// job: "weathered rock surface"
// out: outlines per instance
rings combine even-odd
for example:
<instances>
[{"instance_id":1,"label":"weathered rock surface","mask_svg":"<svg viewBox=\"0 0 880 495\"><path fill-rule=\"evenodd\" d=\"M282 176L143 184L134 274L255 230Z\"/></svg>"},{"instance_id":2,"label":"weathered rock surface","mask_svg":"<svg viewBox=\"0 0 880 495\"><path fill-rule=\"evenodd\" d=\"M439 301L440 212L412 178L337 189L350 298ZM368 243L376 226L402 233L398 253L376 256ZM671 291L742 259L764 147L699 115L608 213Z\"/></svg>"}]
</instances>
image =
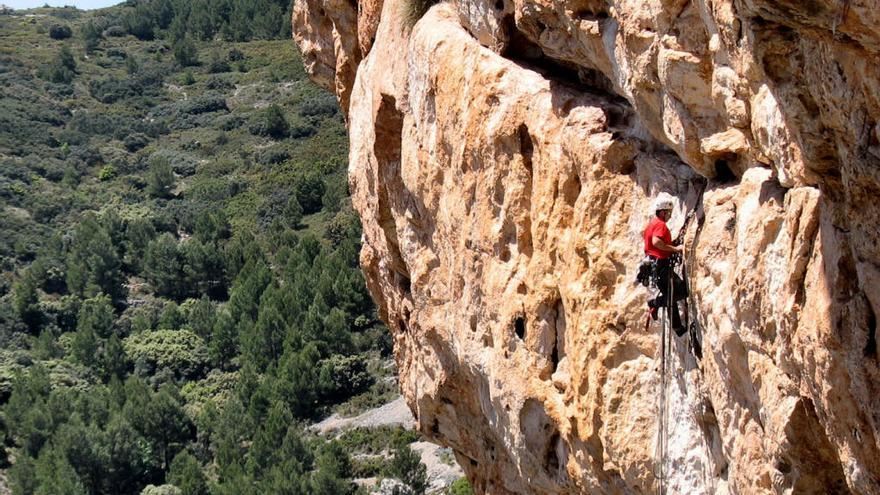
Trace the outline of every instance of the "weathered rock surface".
<instances>
[{"instance_id":1,"label":"weathered rock surface","mask_svg":"<svg viewBox=\"0 0 880 495\"><path fill-rule=\"evenodd\" d=\"M346 111L351 135L350 186L365 228L362 263L370 289L394 335L401 387L425 435L452 448L478 491L489 493L657 493L662 481L667 493L880 493L880 373L876 333L880 302L880 7L869 1L669 0L456 0L434 6L412 27L406 0L369 1L295 0L294 34L315 80L336 92ZM672 231L683 224L686 211L698 212L687 231L689 279L703 343L703 359L693 358L686 339L672 339L667 386L661 387L660 325L642 328L646 290L632 284L651 199L662 190L678 198ZM661 418L665 418L666 460L657 455Z\"/></svg>"}]
</instances>

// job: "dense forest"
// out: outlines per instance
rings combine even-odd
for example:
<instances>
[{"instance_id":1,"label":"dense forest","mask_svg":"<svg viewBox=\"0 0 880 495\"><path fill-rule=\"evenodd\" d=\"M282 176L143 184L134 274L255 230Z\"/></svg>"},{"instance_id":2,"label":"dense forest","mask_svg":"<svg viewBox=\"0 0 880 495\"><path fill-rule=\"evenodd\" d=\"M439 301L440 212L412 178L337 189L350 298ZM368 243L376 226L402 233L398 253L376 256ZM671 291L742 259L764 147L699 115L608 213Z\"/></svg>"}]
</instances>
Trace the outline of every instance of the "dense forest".
<instances>
[{"instance_id":1,"label":"dense forest","mask_svg":"<svg viewBox=\"0 0 880 495\"><path fill-rule=\"evenodd\" d=\"M353 413L388 402L397 395L388 331L378 319L358 267L360 228L349 201L345 174L347 147L344 125L334 98L308 82L290 37L289 2L274 0L149 0L86 13L71 8L0 12L0 393L3 447L0 452L7 487L13 494L342 494L368 491L352 482L353 478L396 477L395 493L425 493L425 468L408 445L419 435L399 428L351 431L332 441L313 434L306 426L332 412ZM450 493L470 493L463 479L448 489Z\"/></svg>"}]
</instances>

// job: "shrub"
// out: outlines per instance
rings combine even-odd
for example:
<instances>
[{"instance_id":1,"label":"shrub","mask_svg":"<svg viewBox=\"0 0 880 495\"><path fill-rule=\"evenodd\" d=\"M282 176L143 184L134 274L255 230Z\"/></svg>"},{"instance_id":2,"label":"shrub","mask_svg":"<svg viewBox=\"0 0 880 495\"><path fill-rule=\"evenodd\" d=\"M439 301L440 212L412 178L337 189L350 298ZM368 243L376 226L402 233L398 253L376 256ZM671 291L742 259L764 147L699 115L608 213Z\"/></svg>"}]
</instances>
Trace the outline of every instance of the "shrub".
<instances>
[{"instance_id":1,"label":"shrub","mask_svg":"<svg viewBox=\"0 0 880 495\"><path fill-rule=\"evenodd\" d=\"M367 370L366 358L361 355L350 356L334 355L320 363L320 370L319 379L323 396L334 402L349 397L365 390L372 382L372 378Z\"/></svg>"},{"instance_id":2,"label":"shrub","mask_svg":"<svg viewBox=\"0 0 880 495\"><path fill-rule=\"evenodd\" d=\"M182 76L181 75L180 81L182 85L189 86L195 83L196 81L194 77L193 72L190 70L186 70Z\"/></svg>"},{"instance_id":3,"label":"shrub","mask_svg":"<svg viewBox=\"0 0 880 495\"><path fill-rule=\"evenodd\" d=\"M281 108L277 105L272 105L264 111L256 116L250 127L251 132L256 135L271 137L277 139L287 136L289 132L289 124Z\"/></svg>"},{"instance_id":4,"label":"shrub","mask_svg":"<svg viewBox=\"0 0 880 495\"><path fill-rule=\"evenodd\" d=\"M148 177L147 193L152 196L158 198L167 198L171 196L171 192L174 186L175 178L170 164L167 159L157 159L151 162L150 171Z\"/></svg>"},{"instance_id":5,"label":"shrub","mask_svg":"<svg viewBox=\"0 0 880 495\"><path fill-rule=\"evenodd\" d=\"M105 29L102 34L105 37L125 37L128 33L124 27L118 25L114 25Z\"/></svg>"},{"instance_id":6,"label":"shrub","mask_svg":"<svg viewBox=\"0 0 880 495\"><path fill-rule=\"evenodd\" d=\"M300 106L299 111L301 115L309 117L312 116L320 116L324 115L331 116L336 114L338 110L338 104L334 96L322 92L317 96L304 102Z\"/></svg>"},{"instance_id":7,"label":"shrub","mask_svg":"<svg viewBox=\"0 0 880 495\"><path fill-rule=\"evenodd\" d=\"M107 181L112 179L117 176L117 172L116 167L111 164L107 164L101 169L98 175L99 180L103 182L103 181Z\"/></svg>"},{"instance_id":8,"label":"shrub","mask_svg":"<svg viewBox=\"0 0 880 495\"><path fill-rule=\"evenodd\" d=\"M422 463L419 455L410 448L407 444L400 442L396 447L394 456L389 466L388 473L398 479L404 482L406 486L401 488L395 487L394 492L395 495L423 495L428 487L427 483L426 466Z\"/></svg>"},{"instance_id":9,"label":"shrub","mask_svg":"<svg viewBox=\"0 0 880 495\"><path fill-rule=\"evenodd\" d=\"M208 64L207 69L208 73L214 74L230 72L231 69L227 61L221 58L216 52L212 57Z\"/></svg>"},{"instance_id":10,"label":"shrub","mask_svg":"<svg viewBox=\"0 0 880 495\"><path fill-rule=\"evenodd\" d=\"M290 155L288 150L271 147L258 151L256 155L256 161L263 165L272 165L282 163L289 159Z\"/></svg>"},{"instance_id":11,"label":"shrub","mask_svg":"<svg viewBox=\"0 0 880 495\"><path fill-rule=\"evenodd\" d=\"M113 103L117 101L146 96L156 96L162 87L163 77L162 73L156 70L150 70L140 69L135 76L122 79L113 77L97 80L92 80L89 85L90 94L101 103Z\"/></svg>"},{"instance_id":12,"label":"shrub","mask_svg":"<svg viewBox=\"0 0 880 495\"><path fill-rule=\"evenodd\" d=\"M59 40L69 39L72 35L72 31L70 27L66 25L52 25L49 30L49 34L52 39Z\"/></svg>"},{"instance_id":13,"label":"shrub","mask_svg":"<svg viewBox=\"0 0 880 495\"><path fill-rule=\"evenodd\" d=\"M40 71L40 76L48 81L59 84L70 84L76 75L76 62L72 54L65 45L59 52L54 60L50 65L43 67Z\"/></svg>"},{"instance_id":14,"label":"shrub","mask_svg":"<svg viewBox=\"0 0 880 495\"><path fill-rule=\"evenodd\" d=\"M123 143L124 147L130 152L135 152L145 147L149 142L149 138L144 135L139 133L135 133L127 136L124 138Z\"/></svg>"},{"instance_id":15,"label":"shrub","mask_svg":"<svg viewBox=\"0 0 880 495\"><path fill-rule=\"evenodd\" d=\"M307 138L315 134L317 130L313 124L299 120L294 120L290 126L289 137L296 139L300 139Z\"/></svg>"},{"instance_id":16,"label":"shrub","mask_svg":"<svg viewBox=\"0 0 880 495\"><path fill-rule=\"evenodd\" d=\"M213 94L205 94L186 100L178 101L158 106L152 112L153 117L172 117L174 121L183 118L187 115L196 115L220 111L228 111L228 107L225 98L221 96Z\"/></svg>"},{"instance_id":17,"label":"shrub","mask_svg":"<svg viewBox=\"0 0 880 495\"><path fill-rule=\"evenodd\" d=\"M449 495L473 495L473 491L466 477L461 477L450 485L446 493Z\"/></svg>"},{"instance_id":18,"label":"shrub","mask_svg":"<svg viewBox=\"0 0 880 495\"><path fill-rule=\"evenodd\" d=\"M199 64L197 49L192 41L185 37L184 39L179 41L174 45L173 52L175 59L183 67L195 66Z\"/></svg>"},{"instance_id":19,"label":"shrub","mask_svg":"<svg viewBox=\"0 0 880 495\"><path fill-rule=\"evenodd\" d=\"M245 124L245 120L241 117L236 115L230 115L217 120L218 127L224 131L233 131L239 128Z\"/></svg>"},{"instance_id":20,"label":"shrub","mask_svg":"<svg viewBox=\"0 0 880 495\"><path fill-rule=\"evenodd\" d=\"M189 330L158 330L139 333L126 338L123 342L123 346L127 354L135 364L141 374L153 374L157 371L164 368L174 373L177 378L195 378L200 376L208 362L208 355L207 348L203 339Z\"/></svg>"},{"instance_id":21,"label":"shrub","mask_svg":"<svg viewBox=\"0 0 880 495\"><path fill-rule=\"evenodd\" d=\"M141 491L140 495L182 495L182 491L175 486L169 484L157 486L152 484L147 486Z\"/></svg>"},{"instance_id":22,"label":"shrub","mask_svg":"<svg viewBox=\"0 0 880 495\"><path fill-rule=\"evenodd\" d=\"M294 187L299 201L303 208L304 214L308 214L315 213L321 210L322 206L323 197L325 190L324 182L321 176L318 172L308 172L297 176Z\"/></svg>"},{"instance_id":23,"label":"shrub","mask_svg":"<svg viewBox=\"0 0 880 495\"><path fill-rule=\"evenodd\" d=\"M224 78L214 76L209 79L205 85L206 89L213 90L228 90L232 89L236 86Z\"/></svg>"},{"instance_id":24,"label":"shrub","mask_svg":"<svg viewBox=\"0 0 880 495\"><path fill-rule=\"evenodd\" d=\"M227 60L231 62L235 62L245 60L245 54L241 51L236 48L232 48L227 55Z\"/></svg>"},{"instance_id":25,"label":"shrub","mask_svg":"<svg viewBox=\"0 0 880 495\"><path fill-rule=\"evenodd\" d=\"M234 391L238 378L238 372L225 372L217 370L213 370L203 380L187 382L181 389L181 394L188 405L199 407L211 400L216 404L223 404Z\"/></svg>"},{"instance_id":26,"label":"shrub","mask_svg":"<svg viewBox=\"0 0 880 495\"><path fill-rule=\"evenodd\" d=\"M163 160L169 162L174 173L181 176L187 177L193 175L196 171L198 164L196 158L187 153L168 149L161 149L150 155L149 161L152 162Z\"/></svg>"}]
</instances>

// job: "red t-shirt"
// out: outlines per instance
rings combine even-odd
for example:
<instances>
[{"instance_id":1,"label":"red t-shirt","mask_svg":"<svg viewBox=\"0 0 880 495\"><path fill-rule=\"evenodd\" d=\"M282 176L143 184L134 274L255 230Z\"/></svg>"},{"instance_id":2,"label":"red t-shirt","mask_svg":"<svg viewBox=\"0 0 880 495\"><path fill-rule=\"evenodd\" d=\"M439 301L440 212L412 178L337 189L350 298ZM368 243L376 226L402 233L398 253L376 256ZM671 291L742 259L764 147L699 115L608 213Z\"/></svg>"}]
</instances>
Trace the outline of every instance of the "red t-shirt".
<instances>
[{"instance_id":1,"label":"red t-shirt","mask_svg":"<svg viewBox=\"0 0 880 495\"><path fill-rule=\"evenodd\" d=\"M652 237L657 236L668 245L672 245L671 233L667 226L666 222L658 217L654 217L647 227L644 232L644 250L646 254L661 259L667 259L672 253L666 252L655 248L652 243Z\"/></svg>"}]
</instances>

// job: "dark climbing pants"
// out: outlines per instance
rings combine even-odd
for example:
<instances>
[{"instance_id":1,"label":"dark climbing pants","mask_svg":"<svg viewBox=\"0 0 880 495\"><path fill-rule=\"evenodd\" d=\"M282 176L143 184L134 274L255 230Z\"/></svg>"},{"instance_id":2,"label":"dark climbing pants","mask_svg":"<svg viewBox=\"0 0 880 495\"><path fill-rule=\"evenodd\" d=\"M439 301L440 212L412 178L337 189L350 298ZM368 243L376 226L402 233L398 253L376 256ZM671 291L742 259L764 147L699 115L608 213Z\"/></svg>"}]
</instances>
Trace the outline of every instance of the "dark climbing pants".
<instances>
[{"instance_id":1,"label":"dark climbing pants","mask_svg":"<svg viewBox=\"0 0 880 495\"><path fill-rule=\"evenodd\" d=\"M687 284L675 273L670 259L655 259L654 270L654 282L659 291L659 295L655 298L648 301L649 307L656 308L669 308L670 293L671 288L673 301L671 315L672 327L679 336L684 334L685 330L679 313L678 302L687 298L688 294ZM670 288L670 278L672 283Z\"/></svg>"}]
</instances>

